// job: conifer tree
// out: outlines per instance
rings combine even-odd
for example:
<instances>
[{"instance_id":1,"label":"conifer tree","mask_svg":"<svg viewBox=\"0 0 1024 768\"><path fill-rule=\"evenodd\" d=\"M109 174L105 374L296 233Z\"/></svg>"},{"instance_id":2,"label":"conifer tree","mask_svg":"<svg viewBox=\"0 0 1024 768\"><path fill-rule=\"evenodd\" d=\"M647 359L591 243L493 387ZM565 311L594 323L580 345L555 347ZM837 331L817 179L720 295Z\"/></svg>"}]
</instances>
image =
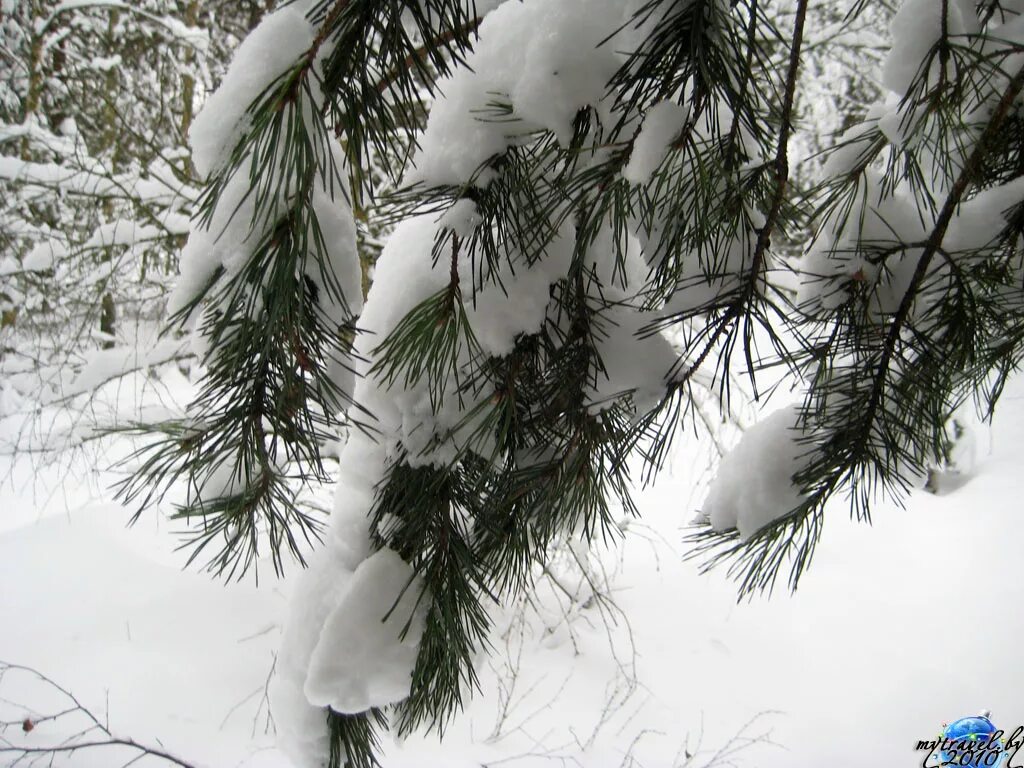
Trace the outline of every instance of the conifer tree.
<instances>
[{"instance_id":1,"label":"conifer tree","mask_svg":"<svg viewBox=\"0 0 1024 768\"><path fill-rule=\"evenodd\" d=\"M588 540L615 535L616 509L638 514L630 497L633 480L653 478L690 417L693 386L710 380L727 403L732 373L741 372L760 397L785 374L802 383L804 399L755 425L726 459L702 509L694 550L709 565L726 562L745 596L773 587L780 575L794 589L806 570L832 499L845 499L860 520L881 497L900 498L942 457L950 413L973 397L989 415L1024 348L1021 247L1024 3L1017 0L905 0L892 22L893 47L884 64L884 96L835 142L818 185L808 192L792 182L790 157L811 3L794 0L789 14L762 0L525 0L518 2L304 0L270 15L242 47L220 91L209 100L192 133L196 165L208 177L199 217L183 259L174 320L194 332L206 365L188 420L169 426L127 494L187 476L194 490L180 514L202 521L198 542L215 569L234 575L256 561L260 547L302 555L300 536L318 533L295 503L290 476L323 477L322 447L342 418L350 425L331 525L298 582L274 683L278 723L300 765L374 766L381 729L444 728L476 686L475 658L488 647L489 606L527 588L550 543L567 531ZM378 215L395 222L362 307L352 200L373 200ZM382 162L395 191L380 197L370 162ZM869 2L843 5L845 23L863 21ZM803 253L796 265L783 258L795 242ZM423 94L435 100L423 127Z\"/></svg>"}]
</instances>

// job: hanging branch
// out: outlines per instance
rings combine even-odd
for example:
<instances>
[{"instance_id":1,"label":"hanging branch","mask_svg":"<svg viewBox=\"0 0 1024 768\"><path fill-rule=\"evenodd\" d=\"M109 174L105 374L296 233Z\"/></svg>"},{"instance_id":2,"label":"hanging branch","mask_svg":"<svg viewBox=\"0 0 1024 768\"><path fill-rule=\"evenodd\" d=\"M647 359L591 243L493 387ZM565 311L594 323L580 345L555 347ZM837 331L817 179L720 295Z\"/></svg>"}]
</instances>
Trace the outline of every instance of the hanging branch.
<instances>
[{"instance_id":1,"label":"hanging branch","mask_svg":"<svg viewBox=\"0 0 1024 768\"><path fill-rule=\"evenodd\" d=\"M854 251L885 275L887 259L910 258L895 307L887 313L874 305L875 292L861 285L867 280L862 269L846 280L847 300L819 320L826 339L808 350L818 367L802 416L802 463L793 480L804 496L796 508L784 511L746 539L736 531L701 530L690 539L697 545L692 556L704 558L705 569L729 561L729 573L739 580L741 596L772 589L780 569L789 562L789 587L795 589L810 561L822 529L825 503L843 488L849 492L852 513L860 520L870 520L870 505L876 488L897 497L908 489L912 477L922 473L931 453L941 457L946 418L969 394L980 392L993 369L1002 378L1020 357L1019 279L1006 269L1013 253L1000 254L1007 233L993 232L981 252L988 264L974 251L949 252L943 245L951 226L971 190L1004 183L1003 171L993 159L1004 151L1012 154L1013 134L1005 134L1012 107L1024 88L1024 70L1019 70L993 96L987 121L953 178L924 237L910 239L893 230L895 245L871 241L858 230ZM934 104L933 93L917 83L928 76L933 53L928 53L902 107L910 115L919 103ZM917 326L913 317L927 289L931 303L919 318L928 325ZM952 277L947 285L941 284L935 257ZM985 357L986 346L998 344L1001 354ZM847 177L855 185L863 171L861 166ZM892 156L911 154L912 148L896 148ZM942 50L948 41L940 39L932 49ZM948 87L941 77L934 90ZM1007 231L1015 226L1010 216Z\"/></svg>"},{"instance_id":2,"label":"hanging branch","mask_svg":"<svg viewBox=\"0 0 1024 768\"><path fill-rule=\"evenodd\" d=\"M798 0L784 91L777 148L773 163L774 167L774 191L766 216L766 220L759 230L746 281L743 289L728 305L723 315L716 321L714 329L703 348L681 377L675 380L669 390L671 396L681 389L705 362L721 338L736 321L747 314L749 305L758 297L758 285L763 278L763 268L773 232L785 202L789 175L788 145L792 129L793 112L800 65L800 53L808 4L808 0ZM753 381L754 368L748 338L743 339L748 366L748 373ZM755 4L752 16L757 12Z\"/></svg>"}]
</instances>

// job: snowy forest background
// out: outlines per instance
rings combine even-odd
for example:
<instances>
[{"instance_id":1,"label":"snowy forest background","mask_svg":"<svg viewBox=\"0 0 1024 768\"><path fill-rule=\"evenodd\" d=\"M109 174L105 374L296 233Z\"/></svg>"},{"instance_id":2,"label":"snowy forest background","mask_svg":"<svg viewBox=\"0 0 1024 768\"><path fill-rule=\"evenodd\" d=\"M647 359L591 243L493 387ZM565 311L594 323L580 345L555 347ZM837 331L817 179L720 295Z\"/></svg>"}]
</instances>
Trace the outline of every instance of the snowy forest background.
<instances>
[{"instance_id":1,"label":"snowy forest background","mask_svg":"<svg viewBox=\"0 0 1024 768\"><path fill-rule=\"evenodd\" d=\"M219 86L240 43L274 8L274 0L1 0L0 13L0 488L0 765L287 766L270 697L292 584L332 509L338 454L351 429L324 448L329 478L292 483L297 506L310 532L280 559L264 546L251 568L234 571L193 546L204 541L201 521L174 518L174 510L203 490L178 477L159 502L139 512L139 498L114 497L139 470L138 447L169 430L196 395L203 351L188 334L163 332L183 246L202 207L204 173L189 137L206 100ZM1024 525L1017 514L1024 441L1024 381L1010 377L993 425L966 408L951 417L951 450L900 506L890 500L872 508L872 527L851 521L844 501L838 499L811 569L793 595L783 589L736 604L736 585L721 568L704 573L685 539L721 460L757 422L800 399L792 379L776 380L767 406L739 371L728 373L730 400L712 377L695 380L686 433L674 443L656 483L635 489L636 518L619 509L617 535L590 548L568 535L551 546L530 590L492 612L491 653L479 659L480 690L444 733L384 738L384 766L723 766L920 765L912 746L952 719L988 708L1011 727L1024 719L1020 696L1024 677L1016 640L1024 626L1018 561ZM826 174L824 151L887 97L884 67L892 65L890 26L900 3L872 2L851 18L854 0L830 0L810 4L790 154L791 184L810 191ZM361 192L358 179L350 190L364 293L396 220ZM775 248L788 259L775 280L792 292L808 231L787 231ZM382 160L358 169L384 198L392 186ZM796 13L797 0L770 3L781 27ZM424 87L414 110L424 121L433 101ZM932 0L911 0L906 6L926 10Z\"/></svg>"}]
</instances>

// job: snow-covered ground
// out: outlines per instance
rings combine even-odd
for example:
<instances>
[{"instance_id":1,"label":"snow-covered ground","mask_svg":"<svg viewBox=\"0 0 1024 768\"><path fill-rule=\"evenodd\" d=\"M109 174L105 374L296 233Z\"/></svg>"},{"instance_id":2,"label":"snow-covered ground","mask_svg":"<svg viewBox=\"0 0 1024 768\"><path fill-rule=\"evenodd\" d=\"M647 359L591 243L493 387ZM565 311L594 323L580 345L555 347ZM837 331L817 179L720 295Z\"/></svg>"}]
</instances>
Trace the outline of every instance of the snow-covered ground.
<instances>
[{"instance_id":1,"label":"snow-covered ground","mask_svg":"<svg viewBox=\"0 0 1024 768\"><path fill-rule=\"evenodd\" d=\"M834 508L814 564L798 592L736 604L734 587L721 571L700 576L696 564L682 561L684 528L703 498L701 449L681 444L668 471L638 498L643 518L629 526L623 544L591 561L593 573L608 572L611 603L590 597L576 566L558 562L539 584L535 604L499 615L492 661L480 660L484 690L439 741L433 734L388 745L385 768L580 765L590 768L708 766L719 748L730 750L716 764L773 768L816 768L827 765L920 766L924 756L913 747L952 719L990 709L997 724L1010 730L1024 720L1024 657L1024 583L1019 566L1024 530L1019 504L1024 491L1024 380L1017 380L1005 394L994 428L976 431L976 466L968 483L948 495L915 494L904 509L878 506L873 527L851 523L841 505ZM275 745L265 695L286 606L288 586L263 569L260 584L222 584L183 566L171 525L150 514L131 530L124 527L129 513L80 480L22 462L1 468L8 481L0 492L0 660L39 669L66 688L118 733L163 748L198 766L263 768L288 765ZM11 670L0 682L0 719L18 721L52 709L55 704L28 675ZM106 768L123 765L134 753L90 749L54 764ZM40 722L26 735L15 724L0 736L24 744L50 743L57 731L52 722ZM99 482L116 480L119 462Z\"/></svg>"}]
</instances>

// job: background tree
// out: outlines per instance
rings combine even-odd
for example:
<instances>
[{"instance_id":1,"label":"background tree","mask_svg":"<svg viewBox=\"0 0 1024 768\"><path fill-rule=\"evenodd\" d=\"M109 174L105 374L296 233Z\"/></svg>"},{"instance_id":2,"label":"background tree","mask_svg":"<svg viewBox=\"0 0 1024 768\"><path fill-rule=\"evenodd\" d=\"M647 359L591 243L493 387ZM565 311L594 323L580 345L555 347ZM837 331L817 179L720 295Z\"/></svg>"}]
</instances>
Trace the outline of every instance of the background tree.
<instances>
[{"instance_id":1,"label":"background tree","mask_svg":"<svg viewBox=\"0 0 1024 768\"><path fill-rule=\"evenodd\" d=\"M201 187L187 140L198 107L221 80L235 47L274 5L267 0L237 3L160 0L131 4L101 2L70 5L42 0L14 4L4 12L0 94L0 186L4 194L0 225L3 246L0 279L2 362L7 392L0 414L18 437L3 448L7 452L41 451L45 456L90 442L114 429L150 418L136 411L137 401L97 404L100 390L113 388L119 378L168 364L189 365L194 353L179 336L153 341ZM358 238L368 271L387 225L369 221L362 211ZM366 172L379 175L369 163Z\"/></svg>"},{"instance_id":2,"label":"background tree","mask_svg":"<svg viewBox=\"0 0 1024 768\"><path fill-rule=\"evenodd\" d=\"M41 406L64 404L127 371L181 357L180 344L165 344L142 355L134 349L141 328L159 321L163 294L186 236L196 189L185 146L197 81L209 82L206 31L182 22L177 3L102 3L69 5L44 1L18 4L3 18L5 82L0 119L4 202L0 222L4 247L2 287L4 316L2 364L9 395L2 415L10 421L27 415L20 448L47 448L87 436L96 425L72 416L72 433L49 434L35 419Z\"/></svg>"}]
</instances>

